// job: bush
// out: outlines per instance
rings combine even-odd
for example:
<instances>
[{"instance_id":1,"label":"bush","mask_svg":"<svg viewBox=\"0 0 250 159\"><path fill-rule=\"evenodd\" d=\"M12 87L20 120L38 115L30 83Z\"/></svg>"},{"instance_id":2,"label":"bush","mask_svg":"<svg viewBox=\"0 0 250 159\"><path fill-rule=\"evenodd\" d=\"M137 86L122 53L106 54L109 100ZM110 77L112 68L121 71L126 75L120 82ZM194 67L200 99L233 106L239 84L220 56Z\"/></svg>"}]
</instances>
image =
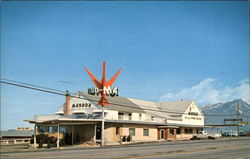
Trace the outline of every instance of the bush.
<instances>
[{"instance_id":1,"label":"bush","mask_svg":"<svg viewBox=\"0 0 250 159\"><path fill-rule=\"evenodd\" d=\"M47 148L50 148L51 146L51 142L49 137L47 140Z\"/></svg>"},{"instance_id":2,"label":"bush","mask_svg":"<svg viewBox=\"0 0 250 159\"><path fill-rule=\"evenodd\" d=\"M124 135L122 138L122 142L126 142L127 140L126 136Z\"/></svg>"},{"instance_id":3,"label":"bush","mask_svg":"<svg viewBox=\"0 0 250 159\"><path fill-rule=\"evenodd\" d=\"M131 140L131 136L129 134L127 137L127 142L130 142Z\"/></svg>"},{"instance_id":4,"label":"bush","mask_svg":"<svg viewBox=\"0 0 250 159\"><path fill-rule=\"evenodd\" d=\"M30 144L34 144L34 135L32 135L32 137L30 141Z\"/></svg>"}]
</instances>

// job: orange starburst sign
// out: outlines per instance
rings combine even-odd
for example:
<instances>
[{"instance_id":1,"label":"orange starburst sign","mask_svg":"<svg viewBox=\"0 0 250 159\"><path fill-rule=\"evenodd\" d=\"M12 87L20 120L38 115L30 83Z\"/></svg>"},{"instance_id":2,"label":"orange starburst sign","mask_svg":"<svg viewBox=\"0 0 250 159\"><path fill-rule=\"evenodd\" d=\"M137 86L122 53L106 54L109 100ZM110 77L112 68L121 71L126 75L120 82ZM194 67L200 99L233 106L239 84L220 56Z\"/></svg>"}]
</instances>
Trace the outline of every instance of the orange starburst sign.
<instances>
[{"instance_id":1,"label":"orange starburst sign","mask_svg":"<svg viewBox=\"0 0 250 159\"><path fill-rule=\"evenodd\" d=\"M103 64L102 77L101 81L98 81L97 79L91 72L87 67L84 67L91 79L94 84L98 89L100 94L101 94L101 98L99 102L96 104L104 106L106 105L109 105L107 98L107 95L105 91L106 89L111 87L115 81L122 70L124 68L122 68L108 81L106 81L106 63L104 60Z\"/></svg>"}]
</instances>

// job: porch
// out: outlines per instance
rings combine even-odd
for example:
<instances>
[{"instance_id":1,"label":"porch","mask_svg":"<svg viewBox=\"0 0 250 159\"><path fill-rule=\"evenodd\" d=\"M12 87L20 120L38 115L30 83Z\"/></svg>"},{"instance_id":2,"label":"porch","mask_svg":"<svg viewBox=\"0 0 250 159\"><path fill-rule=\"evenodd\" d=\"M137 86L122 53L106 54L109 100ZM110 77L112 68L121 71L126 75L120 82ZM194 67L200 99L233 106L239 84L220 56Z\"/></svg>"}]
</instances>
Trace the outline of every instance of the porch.
<instances>
[{"instance_id":1,"label":"porch","mask_svg":"<svg viewBox=\"0 0 250 159\"><path fill-rule=\"evenodd\" d=\"M34 128L33 147L35 148L40 147L44 147L44 145L55 146L58 148L61 146L74 145L88 145L93 146L98 145L98 141L99 143L101 139L101 120L99 119L89 120L91 119L57 119L55 120L46 121L40 122L34 122L35 125Z\"/></svg>"}]
</instances>

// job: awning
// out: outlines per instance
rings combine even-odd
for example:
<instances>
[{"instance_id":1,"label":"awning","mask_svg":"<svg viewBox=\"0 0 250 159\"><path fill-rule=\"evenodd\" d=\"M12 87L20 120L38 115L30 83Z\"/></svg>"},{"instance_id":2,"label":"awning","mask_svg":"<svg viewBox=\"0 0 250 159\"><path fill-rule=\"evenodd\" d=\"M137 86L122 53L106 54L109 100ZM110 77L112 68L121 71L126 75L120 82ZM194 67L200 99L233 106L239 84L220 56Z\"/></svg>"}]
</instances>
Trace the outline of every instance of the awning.
<instances>
[{"instance_id":1,"label":"awning","mask_svg":"<svg viewBox=\"0 0 250 159\"><path fill-rule=\"evenodd\" d=\"M101 111L103 110L95 109L97 110L93 110L93 113L103 112Z\"/></svg>"},{"instance_id":2,"label":"awning","mask_svg":"<svg viewBox=\"0 0 250 159\"><path fill-rule=\"evenodd\" d=\"M80 113L86 113L86 111L84 110L73 110L72 114L73 112L75 114Z\"/></svg>"},{"instance_id":3,"label":"awning","mask_svg":"<svg viewBox=\"0 0 250 159\"><path fill-rule=\"evenodd\" d=\"M62 111L58 111L56 112L54 113L58 115L64 114L64 112Z\"/></svg>"},{"instance_id":4,"label":"awning","mask_svg":"<svg viewBox=\"0 0 250 159\"><path fill-rule=\"evenodd\" d=\"M179 126L158 126L158 128L179 128Z\"/></svg>"}]
</instances>

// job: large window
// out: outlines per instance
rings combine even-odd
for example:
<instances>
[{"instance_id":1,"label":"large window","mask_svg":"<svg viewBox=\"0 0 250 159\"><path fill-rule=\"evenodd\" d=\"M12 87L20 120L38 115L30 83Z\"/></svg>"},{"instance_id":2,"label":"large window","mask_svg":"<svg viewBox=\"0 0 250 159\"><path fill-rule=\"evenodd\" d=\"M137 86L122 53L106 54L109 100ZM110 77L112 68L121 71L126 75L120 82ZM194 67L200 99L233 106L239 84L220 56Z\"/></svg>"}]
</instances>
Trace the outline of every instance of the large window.
<instances>
[{"instance_id":1,"label":"large window","mask_svg":"<svg viewBox=\"0 0 250 159\"><path fill-rule=\"evenodd\" d=\"M135 128L129 128L129 135L131 136L135 136Z\"/></svg>"},{"instance_id":2,"label":"large window","mask_svg":"<svg viewBox=\"0 0 250 159\"><path fill-rule=\"evenodd\" d=\"M174 135L174 129L170 129L169 133L171 134L169 135Z\"/></svg>"},{"instance_id":3,"label":"large window","mask_svg":"<svg viewBox=\"0 0 250 159\"><path fill-rule=\"evenodd\" d=\"M42 125L40 126L38 126L38 132L46 132L46 126Z\"/></svg>"},{"instance_id":4,"label":"large window","mask_svg":"<svg viewBox=\"0 0 250 159\"><path fill-rule=\"evenodd\" d=\"M192 129L185 129L185 134L192 134L193 133Z\"/></svg>"},{"instance_id":5,"label":"large window","mask_svg":"<svg viewBox=\"0 0 250 159\"><path fill-rule=\"evenodd\" d=\"M178 129L180 128L176 129L176 134L180 134L180 129Z\"/></svg>"},{"instance_id":6,"label":"large window","mask_svg":"<svg viewBox=\"0 0 250 159\"><path fill-rule=\"evenodd\" d=\"M149 129L143 129L143 136L149 136Z\"/></svg>"},{"instance_id":7,"label":"large window","mask_svg":"<svg viewBox=\"0 0 250 159\"><path fill-rule=\"evenodd\" d=\"M48 132L51 133L57 132L58 131L58 127L56 126L49 126L48 128Z\"/></svg>"}]
</instances>

